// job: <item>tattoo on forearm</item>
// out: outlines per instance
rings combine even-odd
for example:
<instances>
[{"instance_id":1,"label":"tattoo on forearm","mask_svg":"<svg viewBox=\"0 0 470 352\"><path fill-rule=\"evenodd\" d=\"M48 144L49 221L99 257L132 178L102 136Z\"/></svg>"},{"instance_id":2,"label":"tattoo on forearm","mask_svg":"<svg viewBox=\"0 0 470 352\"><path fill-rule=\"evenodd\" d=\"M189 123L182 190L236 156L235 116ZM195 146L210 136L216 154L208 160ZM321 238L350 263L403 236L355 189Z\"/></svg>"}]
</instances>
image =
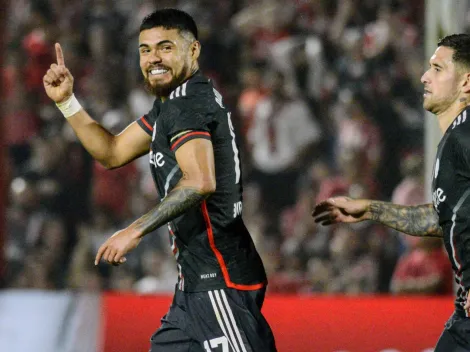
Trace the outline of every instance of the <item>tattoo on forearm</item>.
<instances>
[{"instance_id":1,"label":"tattoo on forearm","mask_svg":"<svg viewBox=\"0 0 470 352\"><path fill-rule=\"evenodd\" d=\"M189 209L201 203L208 195L201 194L197 189L188 187L178 187L173 189L162 202L147 213L134 222L133 226L144 235L154 230L181 215Z\"/></svg>"},{"instance_id":2,"label":"tattoo on forearm","mask_svg":"<svg viewBox=\"0 0 470 352\"><path fill-rule=\"evenodd\" d=\"M438 221L438 216L433 207L432 204L428 204L416 206L408 206L398 205L390 203L377 201L373 201L370 206L371 219L399 231L415 236L443 237L443 233Z\"/></svg>"}]
</instances>

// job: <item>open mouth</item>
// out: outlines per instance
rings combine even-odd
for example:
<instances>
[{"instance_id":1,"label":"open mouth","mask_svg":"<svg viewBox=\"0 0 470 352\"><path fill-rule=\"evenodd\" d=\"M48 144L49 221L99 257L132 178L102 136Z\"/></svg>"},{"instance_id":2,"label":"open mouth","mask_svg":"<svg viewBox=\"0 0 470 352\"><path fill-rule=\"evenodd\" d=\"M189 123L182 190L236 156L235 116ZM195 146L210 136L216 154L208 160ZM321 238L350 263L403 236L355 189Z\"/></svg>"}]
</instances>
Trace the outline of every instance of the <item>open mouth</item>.
<instances>
[{"instance_id":1,"label":"open mouth","mask_svg":"<svg viewBox=\"0 0 470 352\"><path fill-rule=\"evenodd\" d=\"M157 76L165 74L165 73L169 72L169 69L165 68L155 68L150 70L149 71L149 76Z\"/></svg>"}]
</instances>

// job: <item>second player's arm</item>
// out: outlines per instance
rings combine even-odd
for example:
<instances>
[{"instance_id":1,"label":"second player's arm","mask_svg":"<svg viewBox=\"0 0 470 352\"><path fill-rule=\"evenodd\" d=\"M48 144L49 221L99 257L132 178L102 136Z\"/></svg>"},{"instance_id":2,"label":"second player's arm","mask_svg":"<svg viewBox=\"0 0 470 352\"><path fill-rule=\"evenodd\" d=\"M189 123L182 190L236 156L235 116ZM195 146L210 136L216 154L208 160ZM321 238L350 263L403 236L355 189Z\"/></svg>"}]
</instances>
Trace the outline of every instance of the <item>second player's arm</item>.
<instances>
[{"instance_id":1,"label":"second player's arm","mask_svg":"<svg viewBox=\"0 0 470 352\"><path fill-rule=\"evenodd\" d=\"M131 124L123 131L117 135L113 135L96 121L83 109L78 112L69 118L68 121L82 144L91 155L104 166L109 169L120 167L141 156L148 152L151 140L151 138L135 121Z\"/></svg>"},{"instance_id":2,"label":"second player's arm","mask_svg":"<svg viewBox=\"0 0 470 352\"><path fill-rule=\"evenodd\" d=\"M414 236L443 237L442 229L439 225L438 215L434 209L432 204L426 204L414 206L408 206L393 204L393 203L371 200L367 212L367 218L404 233Z\"/></svg>"}]
</instances>

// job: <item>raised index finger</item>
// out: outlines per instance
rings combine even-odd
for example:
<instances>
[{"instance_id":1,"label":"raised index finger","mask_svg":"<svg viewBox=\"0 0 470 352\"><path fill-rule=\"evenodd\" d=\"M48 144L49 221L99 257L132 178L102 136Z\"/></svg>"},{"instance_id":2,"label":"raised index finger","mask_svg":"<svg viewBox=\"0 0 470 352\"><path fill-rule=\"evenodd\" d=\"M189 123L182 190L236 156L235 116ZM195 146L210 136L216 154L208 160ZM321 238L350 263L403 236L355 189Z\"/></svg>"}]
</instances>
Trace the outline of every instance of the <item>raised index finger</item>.
<instances>
[{"instance_id":1,"label":"raised index finger","mask_svg":"<svg viewBox=\"0 0 470 352\"><path fill-rule=\"evenodd\" d=\"M59 65L65 66L64 56L60 45L59 43L56 43L55 46L56 51L57 63Z\"/></svg>"}]
</instances>

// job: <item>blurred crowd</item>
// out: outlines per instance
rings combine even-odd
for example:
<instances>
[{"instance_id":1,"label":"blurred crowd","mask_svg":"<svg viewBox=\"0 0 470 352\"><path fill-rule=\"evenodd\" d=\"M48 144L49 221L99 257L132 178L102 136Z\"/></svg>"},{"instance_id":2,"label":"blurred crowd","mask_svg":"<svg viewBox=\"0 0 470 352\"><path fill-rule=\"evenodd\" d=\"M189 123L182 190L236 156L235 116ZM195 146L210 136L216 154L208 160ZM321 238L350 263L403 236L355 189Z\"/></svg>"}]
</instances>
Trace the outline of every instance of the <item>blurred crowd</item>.
<instances>
[{"instance_id":1,"label":"blurred crowd","mask_svg":"<svg viewBox=\"0 0 470 352\"><path fill-rule=\"evenodd\" d=\"M10 3L2 75L8 163L3 173L8 181L7 229L5 247L8 271L1 286L11 288L111 290L145 293L172 292L177 277L165 227L146 236L137 249L129 255L127 263L117 268L102 264L93 266L94 255L106 238L147 212L160 199L151 181L147 156L118 170L108 171L89 157L56 107L43 92L42 77L55 59L54 42L61 42L67 66L75 77L75 95L92 116L115 134L151 109L153 98L144 90L138 62L138 28L144 16L158 7L178 7L193 15L198 24L202 47L201 68L213 81L229 106L243 152L244 203L243 216L269 273L269 292L309 294L316 293L448 293L452 291L450 268L440 240L410 238L372 223L323 227L315 224L310 214L316 202L335 195L380 199L405 204L424 203L423 146L424 113L421 104L421 76L424 70L424 0L262 0L258 1L226 0L18 0Z\"/></svg>"}]
</instances>

